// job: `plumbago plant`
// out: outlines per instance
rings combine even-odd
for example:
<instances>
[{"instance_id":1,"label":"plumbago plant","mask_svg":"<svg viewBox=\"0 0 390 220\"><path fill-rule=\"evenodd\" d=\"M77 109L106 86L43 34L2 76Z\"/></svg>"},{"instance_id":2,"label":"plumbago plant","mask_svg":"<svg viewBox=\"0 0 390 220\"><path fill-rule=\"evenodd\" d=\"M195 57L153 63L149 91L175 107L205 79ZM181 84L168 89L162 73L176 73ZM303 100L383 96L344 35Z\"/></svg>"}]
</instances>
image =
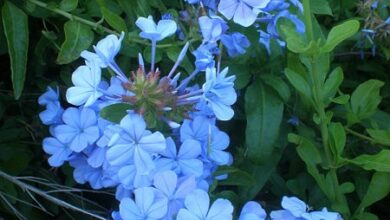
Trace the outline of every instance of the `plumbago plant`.
<instances>
[{"instance_id":1,"label":"plumbago plant","mask_svg":"<svg viewBox=\"0 0 390 220\"><path fill-rule=\"evenodd\" d=\"M389 2L385 0L344 1L328 0L169 0L121 0L1 1L0 52L5 82L0 84L0 219L71 219L78 218L109 219L179 219L299 220L382 219L390 215L386 207L390 185L390 145L387 83L390 53L388 42L390 31Z\"/></svg>"}]
</instances>

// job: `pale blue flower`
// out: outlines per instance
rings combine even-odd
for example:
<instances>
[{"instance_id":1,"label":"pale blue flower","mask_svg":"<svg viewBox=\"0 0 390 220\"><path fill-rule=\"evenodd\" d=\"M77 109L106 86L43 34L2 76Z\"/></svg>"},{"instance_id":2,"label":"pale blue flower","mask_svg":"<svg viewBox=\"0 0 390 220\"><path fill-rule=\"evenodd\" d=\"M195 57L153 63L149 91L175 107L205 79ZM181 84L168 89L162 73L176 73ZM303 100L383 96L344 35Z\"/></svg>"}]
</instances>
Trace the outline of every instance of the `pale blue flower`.
<instances>
[{"instance_id":1,"label":"pale blue flower","mask_svg":"<svg viewBox=\"0 0 390 220\"><path fill-rule=\"evenodd\" d=\"M156 190L150 187L145 187L134 190L135 197L135 201L129 198L125 198L121 200L120 205L120 215L123 220L158 220L162 218L166 215L167 211L167 202L168 202L166 198L160 198L156 196Z\"/></svg>"},{"instance_id":2,"label":"pale blue flower","mask_svg":"<svg viewBox=\"0 0 390 220\"><path fill-rule=\"evenodd\" d=\"M105 68L109 66L111 66L115 63L114 59L116 55L117 55L121 48L121 44L125 34L122 32L119 38L116 35L112 34L107 36L103 39L98 42L96 46L93 46L95 53L90 52L85 50L81 52L80 56L84 58L86 61L86 63L92 66L95 65L99 66L101 68Z\"/></svg>"},{"instance_id":3,"label":"pale blue flower","mask_svg":"<svg viewBox=\"0 0 390 220\"><path fill-rule=\"evenodd\" d=\"M43 150L47 153L51 155L48 160L50 166L57 167L61 166L64 162L68 160L73 151L65 144L61 142L58 139L51 137L44 139L42 144L43 146Z\"/></svg>"},{"instance_id":4,"label":"pale blue flower","mask_svg":"<svg viewBox=\"0 0 390 220\"><path fill-rule=\"evenodd\" d=\"M156 153L162 152L165 148L165 139L163 135L159 132L152 133L146 129L146 124L142 117L135 113L130 113L121 120L120 125L124 132L122 133L119 141L110 148L107 152L107 158L111 165L123 165L133 161L136 167L138 172L142 174L147 173L155 167L151 154Z\"/></svg>"},{"instance_id":5,"label":"pale blue flower","mask_svg":"<svg viewBox=\"0 0 390 220\"><path fill-rule=\"evenodd\" d=\"M272 211L270 215L272 220L320 220L324 219L329 220L342 220L341 216L337 213L333 212L328 212L326 208L321 211L308 212L308 206L304 202L299 199L295 197L290 197L284 196L281 203L283 210Z\"/></svg>"},{"instance_id":6,"label":"pale blue flower","mask_svg":"<svg viewBox=\"0 0 390 220\"><path fill-rule=\"evenodd\" d=\"M211 123L208 119L208 118L201 116L197 116L192 119L194 120L185 119L180 129L180 140L183 142L188 139L192 139L197 140L203 144L207 143L209 137L209 133L210 127L214 127L214 124Z\"/></svg>"},{"instance_id":7,"label":"pale blue flower","mask_svg":"<svg viewBox=\"0 0 390 220\"><path fill-rule=\"evenodd\" d=\"M152 41L159 41L175 33L177 29L177 26L174 20L160 20L157 25L153 20L152 16L148 16L148 18L142 17L138 18L136 22L136 24L141 30L140 36L143 38L148 39Z\"/></svg>"},{"instance_id":8,"label":"pale blue flower","mask_svg":"<svg viewBox=\"0 0 390 220\"><path fill-rule=\"evenodd\" d=\"M156 160L156 163L159 170L170 170L175 171L179 176L180 174L187 175L194 175L197 177L201 176L203 171L203 166L202 161L198 159L201 154L201 146L199 142L195 140L189 139L185 140L180 147L178 153L176 146L174 142L171 138L166 138L166 144L167 146L165 151L161 153L162 157Z\"/></svg>"},{"instance_id":9,"label":"pale blue flower","mask_svg":"<svg viewBox=\"0 0 390 220\"><path fill-rule=\"evenodd\" d=\"M76 182L80 184L84 184L88 182L93 189L98 189L116 186L118 183L117 177L116 179L117 168L108 165L97 168L91 167L88 163L86 157L82 156L83 155L79 155L69 161L69 163L74 169L73 176Z\"/></svg>"},{"instance_id":10,"label":"pale blue flower","mask_svg":"<svg viewBox=\"0 0 390 220\"><path fill-rule=\"evenodd\" d=\"M229 20L233 18L234 22L241 25L245 27L252 25L255 21L260 11L258 10L253 10L256 9L261 9L265 8L270 1L271 0L221 0L218 6L218 11L222 14Z\"/></svg>"},{"instance_id":11,"label":"pale blue flower","mask_svg":"<svg viewBox=\"0 0 390 220\"><path fill-rule=\"evenodd\" d=\"M164 219L169 220L173 220L180 208L184 207L184 200L186 196L196 188L196 179L192 176L178 179L177 175L172 171L162 171L164 172L157 173L154 177L154 185L157 190L159 190L160 194L168 200L168 210L167 214Z\"/></svg>"},{"instance_id":12,"label":"pale blue flower","mask_svg":"<svg viewBox=\"0 0 390 220\"><path fill-rule=\"evenodd\" d=\"M203 71L207 68L212 67L215 65L214 57L212 53L210 51L210 47L211 46L202 44L194 51L193 50L193 55L194 55L196 60L195 63L196 69L199 71Z\"/></svg>"},{"instance_id":13,"label":"pale blue flower","mask_svg":"<svg viewBox=\"0 0 390 220\"><path fill-rule=\"evenodd\" d=\"M64 110L63 109L58 101L54 101L56 102L50 102L46 104L46 109L43 111L39 113L39 117L43 124L48 125L53 125L58 124L62 122L62 120L61 118Z\"/></svg>"},{"instance_id":14,"label":"pale blue flower","mask_svg":"<svg viewBox=\"0 0 390 220\"><path fill-rule=\"evenodd\" d=\"M56 126L54 129L54 136L58 138L61 142L69 144L70 149L76 152L80 152L85 149L88 145L93 144L99 137L99 129L97 125L96 113L92 110L87 108L79 109L71 107L71 108L66 109L62 117L63 121L66 124Z\"/></svg>"},{"instance_id":15,"label":"pale blue flower","mask_svg":"<svg viewBox=\"0 0 390 220\"><path fill-rule=\"evenodd\" d=\"M48 87L46 92L41 95L38 99L38 103L41 105L46 105L50 103L57 102L59 101L59 89L57 86L55 90L50 87Z\"/></svg>"},{"instance_id":16,"label":"pale blue flower","mask_svg":"<svg viewBox=\"0 0 390 220\"><path fill-rule=\"evenodd\" d=\"M99 90L99 85L101 81L101 71L99 67L94 65L90 66L82 66L78 67L72 75L72 81L74 85L67 90L66 95L67 101L71 104L78 106L85 104L86 108L91 105L104 94Z\"/></svg>"},{"instance_id":17,"label":"pale blue flower","mask_svg":"<svg viewBox=\"0 0 390 220\"><path fill-rule=\"evenodd\" d=\"M206 145L205 154L207 154L208 158L215 162L218 165L228 165L231 161L231 155L227 152L223 151L229 146L229 136L225 133L221 131L220 131L215 127L216 128L211 131L213 133L209 135L211 138L210 142Z\"/></svg>"},{"instance_id":18,"label":"pale blue flower","mask_svg":"<svg viewBox=\"0 0 390 220\"><path fill-rule=\"evenodd\" d=\"M223 121L229 120L234 116L234 112L230 106L235 103L237 96L233 86L234 86L235 75L226 77L228 72L228 68L223 69L220 73L217 73L215 68L206 68L206 81L202 87L204 93L203 97L206 101L208 105L214 112L216 116L219 120L225 120Z\"/></svg>"},{"instance_id":19,"label":"pale blue flower","mask_svg":"<svg viewBox=\"0 0 390 220\"><path fill-rule=\"evenodd\" d=\"M250 43L246 36L238 32L234 32L233 34L229 35L226 34L221 36L221 41L223 44L227 49L228 55L231 57L233 57L244 54L246 51L246 50L250 45Z\"/></svg>"},{"instance_id":20,"label":"pale blue flower","mask_svg":"<svg viewBox=\"0 0 390 220\"><path fill-rule=\"evenodd\" d=\"M207 192L198 189L193 192L186 197L184 203L186 208L180 209L177 216L177 220L232 220L233 207L229 200L223 199L217 199L209 208L210 200Z\"/></svg>"},{"instance_id":21,"label":"pale blue flower","mask_svg":"<svg viewBox=\"0 0 390 220\"><path fill-rule=\"evenodd\" d=\"M200 16L198 20L200 28L203 38L203 43L215 43L219 40L221 36L227 29L228 28L226 23L224 20L217 16L210 17L206 16Z\"/></svg>"},{"instance_id":22,"label":"pale blue flower","mask_svg":"<svg viewBox=\"0 0 390 220\"><path fill-rule=\"evenodd\" d=\"M265 220L267 215L266 214L265 210L263 209L259 203L252 201L250 201L246 203L242 209L239 217L238 220Z\"/></svg>"}]
</instances>

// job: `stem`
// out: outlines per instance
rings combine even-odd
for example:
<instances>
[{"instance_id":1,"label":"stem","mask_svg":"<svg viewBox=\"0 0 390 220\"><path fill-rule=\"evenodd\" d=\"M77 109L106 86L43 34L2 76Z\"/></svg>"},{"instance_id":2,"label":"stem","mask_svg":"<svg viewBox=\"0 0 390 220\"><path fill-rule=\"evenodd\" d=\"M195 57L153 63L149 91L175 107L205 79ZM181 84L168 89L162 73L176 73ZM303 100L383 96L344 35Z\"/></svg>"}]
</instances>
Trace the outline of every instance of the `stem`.
<instances>
[{"instance_id":1,"label":"stem","mask_svg":"<svg viewBox=\"0 0 390 220\"><path fill-rule=\"evenodd\" d=\"M79 208L75 206L57 198L52 196L41 190L35 187L25 183L19 180L15 177L8 174L0 170L0 177L2 177L10 182L11 182L18 186L23 190L28 191L30 191L54 203L65 208L74 210L85 214L93 217L97 219L105 220L106 219L102 217Z\"/></svg>"},{"instance_id":2,"label":"stem","mask_svg":"<svg viewBox=\"0 0 390 220\"><path fill-rule=\"evenodd\" d=\"M40 0L27 0L27 1L38 6L46 9L69 19L70 20L74 20L89 26L91 27L95 30L101 30L107 33L117 35L115 36L120 36L120 33L117 32L101 25L100 22L94 22L80 17L67 12L60 9L49 6L47 3L39 1ZM144 45L151 46L151 44L144 40L135 38L130 38L126 37L126 41L128 42L142 44ZM159 48L166 48L179 45L183 45L187 42L177 42L179 43L171 44L163 44L156 46ZM188 41L189 43L199 41L201 40L199 38L195 38Z\"/></svg>"},{"instance_id":3,"label":"stem","mask_svg":"<svg viewBox=\"0 0 390 220\"><path fill-rule=\"evenodd\" d=\"M318 55L313 55L310 57L311 61L311 71L309 71L311 74L311 78L313 89L314 106L318 115L320 119L320 128L322 140L322 144L324 149L325 155L326 165L329 169L329 175L331 179L332 187L335 192L335 197L329 195L325 192L332 204L339 206L338 204L342 204L347 210L337 210L343 213L344 217L348 218L350 216L350 212L348 208L348 204L344 194L340 190L339 182L338 180L336 166L334 166L334 161L332 153L330 149L329 140L328 121L325 110L325 106L323 101L323 97L322 93L323 85L318 67L319 64L317 63ZM307 38L307 42L315 41L314 40L311 11L310 6L310 0L303 0L304 12L304 18L306 30Z\"/></svg>"},{"instance_id":4,"label":"stem","mask_svg":"<svg viewBox=\"0 0 390 220\"><path fill-rule=\"evenodd\" d=\"M307 35L308 42L312 41L314 39L312 23L311 17L310 0L303 0L304 14L304 19L306 35Z\"/></svg>"},{"instance_id":5,"label":"stem","mask_svg":"<svg viewBox=\"0 0 390 220\"><path fill-rule=\"evenodd\" d=\"M155 62L156 46L156 40L152 40L152 45L151 50L152 48L151 55L151 71L149 71L153 73L154 72Z\"/></svg>"},{"instance_id":6,"label":"stem","mask_svg":"<svg viewBox=\"0 0 390 220\"><path fill-rule=\"evenodd\" d=\"M350 129L348 127L344 127L345 130L349 133L355 136L370 142L372 143L381 145L386 146L390 146L390 144L382 143L372 138L360 133Z\"/></svg>"}]
</instances>

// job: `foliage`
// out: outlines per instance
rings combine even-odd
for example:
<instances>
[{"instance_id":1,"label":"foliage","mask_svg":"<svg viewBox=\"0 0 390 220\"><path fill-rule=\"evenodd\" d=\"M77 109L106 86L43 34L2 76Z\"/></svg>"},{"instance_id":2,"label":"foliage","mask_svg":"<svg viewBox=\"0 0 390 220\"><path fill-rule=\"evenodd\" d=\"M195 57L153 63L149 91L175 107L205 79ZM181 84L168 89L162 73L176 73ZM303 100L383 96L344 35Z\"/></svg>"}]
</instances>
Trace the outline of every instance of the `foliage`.
<instances>
[{"instance_id":1,"label":"foliage","mask_svg":"<svg viewBox=\"0 0 390 220\"><path fill-rule=\"evenodd\" d=\"M52 169L47 162L48 157L42 149L42 140L53 133L37 117L44 109L38 105L38 97L47 90L47 86L59 87L60 99L65 100L66 89L72 86L72 73L85 61L79 57L83 50L92 50L92 46L109 34L119 35L124 30L122 48L116 58L117 63L126 75L139 66L138 53L142 54L146 63L151 63L154 52L156 65L166 74L180 56L181 49L189 42L189 52L184 56L178 69L183 79L201 70L203 63L196 62L206 49L200 46L206 38L216 42L221 54L215 57L221 70L229 66L229 73L236 75L235 86L238 96L233 108L235 114L231 122L218 121L217 125L230 136L229 150L234 159L232 166L220 166L213 176L228 174L227 179L211 182L209 190L210 204L229 199L234 207L234 215L239 216L241 208L249 200L258 201L268 211L277 210L282 197L287 195L299 197L316 210L325 207L332 211L341 213L344 219L381 219L390 215L387 206L390 189L390 130L388 70L390 66L389 22L390 2L386 0L370 1L303 0L303 14L298 6L285 9L290 13L268 23L258 22L254 26L234 15L228 23L230 33L240 33L249 40L250 46L238 35L215 39L201 34L198 18L214 8L203 1L204 7L181 0L53 0L49 1L29 0L0 0L0 54L2 74L0 84L0 218L41 219L110 218L112 210L119 210L113 188L96 191L73 181L73 169L68 165ZM172 37L161 40L154 51L154 43L140 37L136 21L140 16L159 18L168 15L176 22L181 32ZM100 117L119 123L131 107L127 104L114 104L100 111ZM154 110L145 120L150 130L166 129L166 124L157 124ZM175 123L184 120L180 111L167 116ZM101 75L106 79L116 74L112 69L103 69ZM193 79L201 85L205 77L198 75ZM227 11L218 14L228 21ZM67 102L61 101L63 107L72 107ZM216 22L212 26L219 26L224 24Z\"/></svg>"}]
</instances>

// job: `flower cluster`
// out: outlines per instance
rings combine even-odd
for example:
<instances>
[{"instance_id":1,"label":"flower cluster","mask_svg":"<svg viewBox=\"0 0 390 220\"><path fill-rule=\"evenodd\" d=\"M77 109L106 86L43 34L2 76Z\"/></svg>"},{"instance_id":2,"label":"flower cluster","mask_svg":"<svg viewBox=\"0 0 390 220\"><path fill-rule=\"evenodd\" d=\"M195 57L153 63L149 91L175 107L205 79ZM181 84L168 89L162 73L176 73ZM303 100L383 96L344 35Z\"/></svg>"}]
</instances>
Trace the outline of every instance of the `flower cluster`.
<instances>
[{"instance_id":1,"label":"flower cluster","mask_svg":"<svg viewBox=\"0 0 390 220\"><path fill-rule=\"evenodd\" d=\"M67 162L74 168L74 178L79 184L89 183L93 189L116 187L116 198L121 202L118 218L127 219L171 219L175 216L197 215L194 204L199 196L208 201L208 186L216 178L212 175L218 166L232 164L232 156L225 151L229 144L229 136L216 126L216 120L230 120L234 113L231 106L236 100L234 86L235 75L228 75L228 67L219 72L213 65L206 68L203 85L190 85L193 74L181 80L180 73L174 74L187 51L189 44L185 45L174 66L168 74L163 74L155 66L154 59L157 42L175 33L177 28L176 23L172 20L162 20L156 24L150 15L148 18L139 18L135 24L141 29L140 36L152 41L151 67L148 71L140 54L138 68L128 76L120 68L115 61L115 56L119 53L124 34L119 37L111 34L94 45L94 52L84 51L80 54L85 60L85 64L77 68L72 75L73 86L66 91L66 101L74 106L62 109L59 99L59 91L51 88L39 98L39 103L47 108L40 115L43 123L50 126L51 137L45 138L43 142L44 151L50 155L49 164L56 168ZM231 216L233 208L228 200L217 200L208 212L209 216ZM114 112L123 115L118 123L102 116L101 111L116 105L128 106L121 112ZM102 71L105 67L116 73L108 81L102 75ZM163 135L164 130L158 130L165 127L171 132L171 136ZM208 203L206 207L200 211L207 213Z\"/></svg>"},{"instance_id":2,"label":"flower cluster","mask_svg":"<svg viewBox=\"0 0 390 220\"><path fill-rule=\"evenodd\" d=\"M227 49L227 53L231 56L243 54L250 44L246 36L238 32L228 33L227 23L222 18L211 13L198 19L203 40L199 47L192 52L195 57L195 70L186 76L177 73L177 69L183 60L189 47L189 42L184 46L171 70L165 74L156 67L155 59L158 42L178 32L178 25L170 18L161 20L156 24L151 16L139 18L135 23L141 30L140 37L151 41L151 58L150 68L146 67L143 57L139 54L138 61L139 65L130 73L124 73L115 60L125 36L110 35L101 40L93 47L94 51L83 51L80 56L85 59L85 64L77 68L72 75L73 86L66 90L66 100L71 106L65 109L61 106L59 90L50 88L39 99L39 104L47 107L40 115L42 122L50 127L51 136L43 139L43 150L50 155L48 161L51 166L58 167L67 162L74 168L73 176L78 184L88 183L93 189L116 188L116 199L120 202L119 211L111 213L113 219L188 219L209 220L224 219L228 220L233 218L233 206L229 200L217 199L211 204L208 191L212 182L226 178L227 175L214 176L214 172L220 166L233 164L232 155L226 150L230 143L229 136L217 127L217 120L228 121L235 115L232 106L236 101L237 97L234 87L235 76L229 73L229 68L220 69L220 62L215 60L215 56L219 53L217 44L219 40ZM267 32L276 32L276 21L283 16L296 21L297 29L302 28L299 20L287 11L289 4L279 1L222 0L220 1L189 1L189 3L200 3L211 10L218 11L226 18L244 26L263 21L264 17L258 18L259 13L274 21L268 23ZM342 219L337 213L329 212L325 209L319 212L309 212L306 204L295 198L285 197L282 202L283 210L271 212L270 219ZM244 205L238 220L257 219L266 219L266 213L259 203L251 201ZM205 73L198 78L204 78L203 84L193 84L192 80L201 73ZM104 76L105 69L109 69L115 75L110 77ZM118 121L106 115L118 115ZM280 10L276 17L269 12Z\"/></svg>"}]
</instances>

